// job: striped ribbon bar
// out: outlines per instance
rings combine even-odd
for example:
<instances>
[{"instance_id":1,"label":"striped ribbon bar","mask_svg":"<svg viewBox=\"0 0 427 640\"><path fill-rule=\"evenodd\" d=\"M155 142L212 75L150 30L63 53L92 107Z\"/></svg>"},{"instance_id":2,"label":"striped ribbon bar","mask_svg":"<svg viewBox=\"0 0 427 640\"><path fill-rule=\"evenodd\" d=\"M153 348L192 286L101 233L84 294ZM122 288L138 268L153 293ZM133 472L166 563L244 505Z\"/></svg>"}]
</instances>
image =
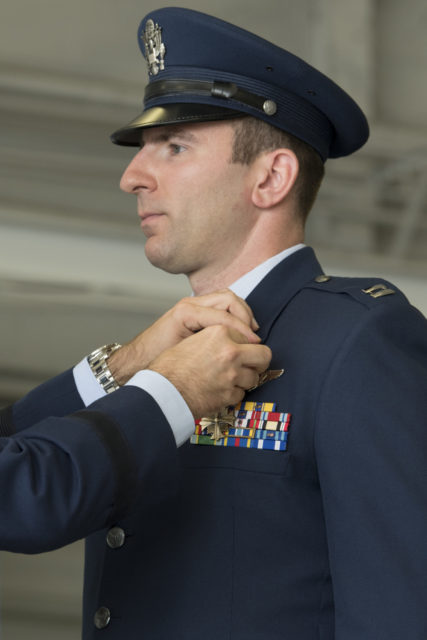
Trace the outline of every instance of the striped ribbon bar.
<instances>
[{"instance_id":1,"label":"striped ribbon bar","mask_svg":"<svg viewBox=\"0 0 427 640\"><path fill-rule=\"evenodd\" d=\"M267 403L251 401L245 401L247 402L242 402L235 406L235 413L241 410L246 411L269 412L275 411L276 407L276 403Z\"/></svg>"},{"instance_id":2,"label":"striped ribbon bar","mask_svg":"<svg viewBox=\"0 0 427 640\"><path fill-rule=\"evenodd\" d=\"M190 441L192 444L225 447L235 447L253 449L258 449L280 451L285 451L287 447L287 441L278 440L251 438L225 437L214 441L210 436L200 435L192 435Z\"/></svg>"},{"instance_id":3,"label":"striped ribbon bar","mask_svg":"<svg viewBox=\"0 0 427 640\"><path fill-rule=\"evenodd\" d=\"M282 431L288 431L291 415L288 413L269 413L265 419L237 417L235 421L235 427L248 428L253 428L265 430Z\"/></svg>"},{"instance_id":4,"label":"striped ribbon bar","mask_svg":"<svg viewBox=\"0 0 427 640\"><path fill-rule=\"evenodd\" d=\"M226 435L229 437L252 438L262 439L279 440L287 441L287 429L268 430L253 428L243 428L237 427L235 428L228 428ZM200 424L196 424L194 435L212 437L206 433L206 430L202 428Z\"/></svg>"},{"instance_id":5,"label":"striped ribbon bar","mask_svg":"<svg viewBox=\"0 0 427 640\"><path fill-rule=\"evenodd\" d=\"M278 440L287 441L287 431L272 431L274 430L268 431L260 429L229 428L227 434L228 437L252 438L261 439Z\"/></svg>"}]
</instances>

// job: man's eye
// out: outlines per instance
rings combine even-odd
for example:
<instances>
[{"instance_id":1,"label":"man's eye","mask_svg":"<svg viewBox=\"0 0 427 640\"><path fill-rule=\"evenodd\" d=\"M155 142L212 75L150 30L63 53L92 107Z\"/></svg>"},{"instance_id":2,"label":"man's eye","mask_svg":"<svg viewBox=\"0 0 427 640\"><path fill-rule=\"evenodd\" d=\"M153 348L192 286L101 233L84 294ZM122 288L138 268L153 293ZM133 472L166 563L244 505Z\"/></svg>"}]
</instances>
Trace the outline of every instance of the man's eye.
<instances>
[{"instance_id":1,"label":"man's eye","mask_svg":"<svg viewBox=\"0 0 427 640\"><path fill-rule=\"evenodd\" d=\"M171 142L170 147L171 152L173 155L177 155L183 152L185 149L186 148L181 145L173 143L172 143Z\"/></svg>"}]
</instances>

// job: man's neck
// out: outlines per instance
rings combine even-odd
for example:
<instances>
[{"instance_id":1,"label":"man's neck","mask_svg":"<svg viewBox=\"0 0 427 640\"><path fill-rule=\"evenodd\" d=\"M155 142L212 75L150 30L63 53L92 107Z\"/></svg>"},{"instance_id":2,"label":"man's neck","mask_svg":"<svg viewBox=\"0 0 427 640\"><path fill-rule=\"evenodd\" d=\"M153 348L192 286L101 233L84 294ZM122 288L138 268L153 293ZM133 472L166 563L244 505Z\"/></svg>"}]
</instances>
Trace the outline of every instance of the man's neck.
<instances>
[{"instance_id":1,"label":"man's neck","mask_svg":"<svg viewBox=\"0 0 427 640\"><path fill-rule=\"evenodd\" d=\"M221 246L219 250L219 260L214 259L202 269L187 274L193 291L196 296L227 288L246 274L275 255L304 241L304 228L298 224L284 225L283 218L286 212L277 210L265 212L263 217L253 228L243 245L233 247L232 253L221 255Z\"/></svg>"},{"instance_id":2,"label":"man's neck","mask_svg":"<svg viewBox=\"0 0 427 640\"><path fill-rule=\"evenodd\" d=\"M198 272L189 276L190 284L195 295L201 295L228 288L234 282L253 269L263 261L257 260L251 260L243 261L241 260L236 264L227 265L227 267L214 273L208 271Z\"/></svg>"},{"instance_id":3,"label":"man's neck","mask_svg":"<svg viewBox=\"0 0 427 640\"><path fill-rule=\"evenodd\" d=\"M236 265L230 265L231 268L225 269L224 271L213 274L203 274L199 272L192 274L189 278L192 289L195 295L201 295L227 288L232 288L236 284L238 287L237 294L242 297L246 297L252 288L279 262L295 251L303 247L302 243L298 242L293 245L280 250L265 257L246 261L239 260ZM241 286L237 284L242 282Z\"/></svg>"}]
</instances>

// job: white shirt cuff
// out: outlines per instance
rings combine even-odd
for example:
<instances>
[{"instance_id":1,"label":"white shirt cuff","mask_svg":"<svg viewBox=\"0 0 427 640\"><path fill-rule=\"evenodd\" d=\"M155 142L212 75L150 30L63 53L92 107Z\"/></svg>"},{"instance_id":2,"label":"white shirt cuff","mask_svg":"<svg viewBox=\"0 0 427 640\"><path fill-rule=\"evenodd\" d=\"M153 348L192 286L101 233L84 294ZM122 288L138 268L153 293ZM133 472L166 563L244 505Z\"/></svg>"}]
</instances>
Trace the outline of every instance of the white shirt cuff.
<instances>
[{"instance_id":1,"label":"white shirt cuff","mask_svg":"<svg viewBox=\"0 0 427 640\"><path fill-rule=\"evenodd\" d=\"M159 373L149 370L144 370L135 374L126 384L136 386L150 394L157 403L170 425L178 447L188 440L194 430L194 419L189 408L182 396L170 381ZM98 382L92 372L85 357L81 362L74 367L73 372L75 382L78 392L86 407L107 394Z\"/></svg>"},{"instance_id":2,"label":"white shirt cuff","mask_svg":"<svg viewBox=\"0 0 427 640\"><path fill-rule=\"evenodd\" d=\"M193 433L195 424L193 416L188 406L182 396L171 382L159 373L149 370L144 370L136 373L126 384L139 387L150 394L157 403L164 414L171 427L178 447L185 443Z\"/></svg>"},{"instance_id":3,"label":"white shirt cuff","mask_svg":"<svg viewBox=\"0 0 427 640\"><path fill-rule=\"evenodd\" d=\"M95 377L85 357L81 362L74 367L73 372L75 384L85 406L87 406L106 395L106 393Z\"/></svg>"}]
</instances>

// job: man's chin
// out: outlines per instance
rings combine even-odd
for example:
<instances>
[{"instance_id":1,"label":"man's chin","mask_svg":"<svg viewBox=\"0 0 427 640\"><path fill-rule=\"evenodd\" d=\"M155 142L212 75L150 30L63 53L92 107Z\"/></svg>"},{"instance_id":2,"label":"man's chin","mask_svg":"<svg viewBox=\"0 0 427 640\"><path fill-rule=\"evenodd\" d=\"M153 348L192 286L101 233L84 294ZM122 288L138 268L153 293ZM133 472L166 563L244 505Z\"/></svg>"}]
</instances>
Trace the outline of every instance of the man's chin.
<instances>
[{"instance_id":1,"label":"man's chin","mask_svg":"<svg viewBox=\"0 0 427 640\"><path fill-rule=\"evenodd\" d=\"M171 274L185 274L186 272L184 265L179 262L171 256L163 254L157 251L150 250L146 243L145 250L145 254L148 260L153 266Z\"/></svg>"}]
</instances>

